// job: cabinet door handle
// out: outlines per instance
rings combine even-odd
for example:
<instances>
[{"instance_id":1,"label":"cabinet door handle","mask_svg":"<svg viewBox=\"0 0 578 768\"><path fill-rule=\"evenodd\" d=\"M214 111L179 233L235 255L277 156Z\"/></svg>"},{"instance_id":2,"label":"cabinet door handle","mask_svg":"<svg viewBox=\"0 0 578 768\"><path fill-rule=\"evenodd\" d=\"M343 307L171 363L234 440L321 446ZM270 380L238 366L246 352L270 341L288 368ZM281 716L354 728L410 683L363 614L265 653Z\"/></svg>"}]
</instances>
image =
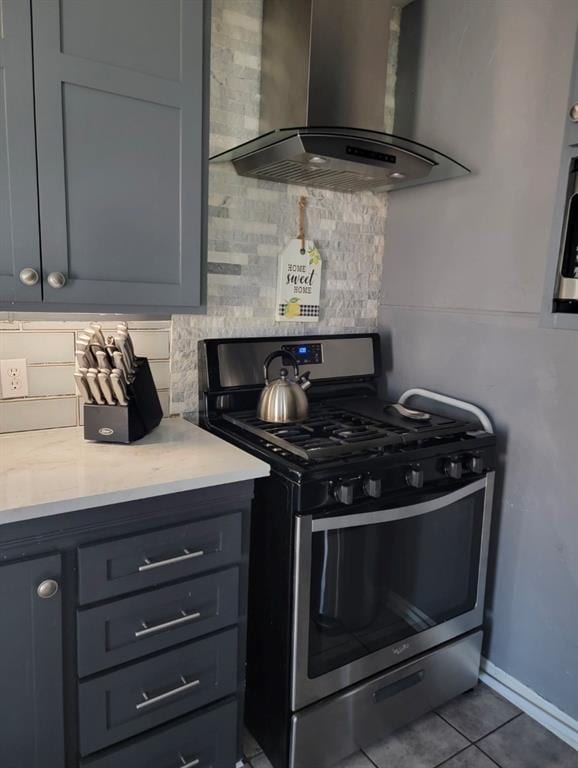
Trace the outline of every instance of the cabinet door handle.
<instances>
[{"instance_id":1,"label":"cabinet door handle","mask_svg":"<svg viewBox=\"0 0 578 768\"><path fill-rule=\"evenodd\" d=\"M199 678L189 682L188 683L184 676L181 676L182 685L158 695L154 697L150 697L145 691L142 692L143 700L136 705L136 710L139 711L153 705L198 686L200 682Z\"/></svg>"},{"instance_id":2,"label":"cabinet door handle","mask_svg":"<svg viewBox=\"0 0 578 768\"><path fill-rule=\"evenodd\" d=\"M146 636L190 622L200 618L201 614L200 612L188 613L181 611L181 616L171 620L158 624L149 626L144 620L142 623L143 628L134 632L134 638L140 638Z\"/></svg>"},{"instance_id":3,"label":"cabinet door handle","mask_svg":"<svg viewBox=\"0 0 578 768\"><path fill-rule=\"evenodd\" d=\"M29 287L33 286L37 284L39 280L39 274L37 270L30 267L28 267L21 270L19 274L19 278L21 283Z\"/></svg>"},{"instance_id":4,"label":"cabinet door handle","mask_svg":"<svg viewBox=\"0 0 578 768\"><path fill-rule=\"evenodd\" d=\"M47 278L47 282L50 287L54 289L59 289L63 287L66 283L66 278L64 274L60 272L51 272Z\"/></svg>"},{"instance_id":5,"label":"cabinet door handle","mask_svg":"<svg viewBox=\"0 0 578 768\"><path fill-rule=\"evenodd\" d=\"M182 554L160 561L152 561L147 557L144 558L145 563L137 568L139 572L147 571L156 568L168 566L179 562L205 555L205 551L203 550L192 551L192 552L185 548Z\"/></svg>"},{"instance_id":6,"label":"cabinet door handle","mask_svg":"<svg viewBox=\"0 0 578 768\"><path fill-rule=\"evenodd\" d=\"M200 763L200 758L195 758L191 760L187 761L187 760L181 753L180 757L181 763L177 768L196 768Z\"/></svg>"},{"instance_id":7,"label":"cabinet door handle","mask_svg":"<svg viewBox=\"0 0 578 768\"><path fill-rule=\"evenodd\" d=\"M59 586L58 582L52 579L48 579L43 581L38 585L37 590L37 594L40 598L45 599L51 598L55 596L59 590Z\"/></svg>"}]
</instances>

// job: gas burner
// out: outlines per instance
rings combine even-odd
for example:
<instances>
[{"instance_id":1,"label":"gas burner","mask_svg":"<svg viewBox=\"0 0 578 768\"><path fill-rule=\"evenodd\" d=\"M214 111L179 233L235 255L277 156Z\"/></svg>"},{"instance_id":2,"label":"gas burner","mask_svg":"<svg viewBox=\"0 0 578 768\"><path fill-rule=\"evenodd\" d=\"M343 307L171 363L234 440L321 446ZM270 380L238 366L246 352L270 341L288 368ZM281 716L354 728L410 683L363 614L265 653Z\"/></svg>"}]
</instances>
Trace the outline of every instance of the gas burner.
<instances>
[{"instance_id":1,"label":"gas burner","mask_svg":"<svg viewBox=\"0 0 578 768\"><path fill-rule=\"evenodd\" d=\"M360 427L361 428L341 428L332 433L333 437L341 442L350 443L350 444L367 441L379 437L380 435L379 431L377 430Z\"/></svg>"}]
</instances>

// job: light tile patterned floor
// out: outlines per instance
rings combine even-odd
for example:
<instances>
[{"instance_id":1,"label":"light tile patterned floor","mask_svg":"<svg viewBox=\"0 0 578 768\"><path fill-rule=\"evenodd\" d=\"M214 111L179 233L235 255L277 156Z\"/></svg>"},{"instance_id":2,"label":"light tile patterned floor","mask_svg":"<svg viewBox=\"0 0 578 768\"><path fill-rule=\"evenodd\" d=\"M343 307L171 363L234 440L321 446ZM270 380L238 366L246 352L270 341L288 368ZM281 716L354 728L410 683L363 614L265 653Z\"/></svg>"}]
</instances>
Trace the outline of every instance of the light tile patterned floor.
<instances>
[{"instance_id":1,"label":"light tile patterned floor","mask_svg":"<svg viewBox=\"0 0 578 768\"><path fill-rule=\"evenodd\" d=\"M504 699L481 683L474 691L467 693L382 740L340 762L335 768L443 768L537 768L578 768L578 753ZM246 768L272 768L270 763L253 738L247 733L245 746Z\"/></svg>"}]
</instances>

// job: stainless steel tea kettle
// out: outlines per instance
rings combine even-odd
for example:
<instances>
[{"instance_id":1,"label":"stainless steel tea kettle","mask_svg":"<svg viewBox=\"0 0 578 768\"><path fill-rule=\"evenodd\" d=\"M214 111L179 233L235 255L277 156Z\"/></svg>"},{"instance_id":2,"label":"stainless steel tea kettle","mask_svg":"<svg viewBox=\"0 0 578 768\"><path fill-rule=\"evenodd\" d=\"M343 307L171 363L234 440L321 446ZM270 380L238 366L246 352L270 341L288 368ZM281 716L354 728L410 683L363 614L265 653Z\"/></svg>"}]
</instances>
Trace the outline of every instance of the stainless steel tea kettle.
<instances>
[{"instance_id":1,"label":"stainless steel tea kettle","mask_svg":"<svg viewBox=\"0 0 578 768\"><path fill-rule=\"evenodd\" d=\"M264 373L265 387L261 394L257 410L257 417L263 421L275 423L289 423L304 420L308 414L308 400L305 392L311 385L309 378L310 372L300 375L297 360L291 352L279 350L270 354L264 361ZM288 370L283 366L280 370L280 378L270 383L268 371L271 360L280 357L291 360L294 368L294 382L288 378Z\"/></svg>"}]
</instances>

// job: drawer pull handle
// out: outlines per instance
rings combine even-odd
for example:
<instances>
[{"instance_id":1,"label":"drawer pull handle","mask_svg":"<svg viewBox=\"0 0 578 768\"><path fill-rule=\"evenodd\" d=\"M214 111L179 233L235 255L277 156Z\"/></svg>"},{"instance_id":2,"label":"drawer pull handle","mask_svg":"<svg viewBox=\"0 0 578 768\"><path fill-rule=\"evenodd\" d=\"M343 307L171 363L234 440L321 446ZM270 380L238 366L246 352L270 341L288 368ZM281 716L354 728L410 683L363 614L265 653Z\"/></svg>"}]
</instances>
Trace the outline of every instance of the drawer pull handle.
<instances>
[{"instance_id":1,"label":"drawer pull handle","mask_svg":"<svg viewBox=\"0 0 578 768\"><path fill-rule=\"evenodd\" d=\"M181 764L177 768L196 768L200 763L199 757L189 761L181 755L180 756Z\"/></svg>"},{"instance_id":2,"label":"drawer pull handle","mask_svg":"<svg viewBox=\"0 0 578 768\"><path fill-rule=\"evenodd\" d=\"M190 551L187 549L183 549L183 554L161 561L152 561L148 558L144 558L145 563L137 568L139 572L147 571L152 569L171 565L183 561L206 555L204 550Z\"/></svg>"},{"instance_id":3,"label":"drawer pull handle","mask_svg":"<svg viewBox=\"0 0 578 768\"><path fill-rule=\"evenodd\" d=\"M196 687L200 684L200 680L198 679L188 682L183 675L181 677L182 685L154 697L149 697L145 691L142 692L143 700L136 705L136 710L141 710L165 700L179 694Z\"/></svg>"},{"instance_id":4,"label":"drawer pull handle","mask_svg":"<svg viewBox=\"0 0 578 768\"><path fill-rule=\"evenodd\" d=\"M155 625L149 626L145 621L141 622L143 628L134 632L134 637L138 638L146 636L178 626L197 619L201 617L201 612L188 613L181 611L181 616L172 620Z\"/></svg>"},{"instance_id":5,"label":"drawer pull handle","mask_svg":"<svg viewBox=\"0 0 578 768\"><path fill-rule=\"evenodd\" d=\"M420 670L389 685L374 692L373 697L376 704L394 696L399 693L412 687L420 683L424 678L425 674L424 670Z\"/></svg>"}]
</instances>

